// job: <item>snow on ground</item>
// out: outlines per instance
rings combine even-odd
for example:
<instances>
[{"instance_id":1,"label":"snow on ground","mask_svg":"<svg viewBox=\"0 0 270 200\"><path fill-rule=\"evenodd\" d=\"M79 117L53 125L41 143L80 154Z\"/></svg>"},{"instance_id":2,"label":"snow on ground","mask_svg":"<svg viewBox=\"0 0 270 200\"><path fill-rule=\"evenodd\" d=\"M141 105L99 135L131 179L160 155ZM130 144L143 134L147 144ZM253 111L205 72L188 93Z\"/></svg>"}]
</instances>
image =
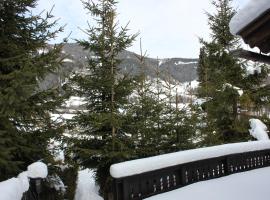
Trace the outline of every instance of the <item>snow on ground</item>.
<instances>
[{"instance_id":1,"label":"snow on ground","mask_svg":"<svg viewBox=\"0 0 270 200\"><path fill-rule=\"evenodd\" d=\"M159 80L153 79L152 80L153 84L154 83L151 87L151 91L156 92L158 91L156 90L161 90L162 92L169 93L169 86L171 89L171 94L172 96L179 95L184 96L191 97L192 95L190 91L193 90L197 89L199 85L199 82L196 80L189 82L180 83L180 82L173 80L176 82L172 83L169 83L163 80L157 81ZM168 96L164 95L164 98ZM160 82L159 84L155 84L159 82Z\"/></svg>"},{"instance_id":2,"label":"snow on ground","mask_svg":"<svg viewBox=\"0 0 270 200\"><path fill-rule=\"evenodd\" d=\"M263 122L258 119L251 119L249 120L251 128L249 131L252 136L258 140L262 141L265 140L269 140L268 131L267 127Z\"/></svg>"},{"instance_id":3,"label":"snow on ground","mask_svg":"<svg viewBox=\"0 0 270 200\"><path fill-rule=\"evenodd\" d=\"M207 181L200 182L169 192L158 195L145 199L146 200L177 200L181 199L186 200L269 200L270 171L270 167L267 168L257 169L256 170L240 173L220 178Z\"/></svg>"},{"instance_id":4,"label":"snow on ground","mask_svg":"<svg viewBox=\"0 0 270 200\"><path fill-rule=\"evenodd\" d=\"M184 65L193 64L197 64L198 62L197 61L189 62L177 61L179 62L175 62L175 65Z\"/></svg>"},{"instance_id":5,"label":"snow on ground","mask_svg":"<svg viewBox=\"0 0 270 200\"><path fill-rule=\"evenodd\" d=\"M78 173L77 187L76 189L75 200L103 200L103 198L98 195L99 188L95 183L94 174L93 170L87 169L80 171Z\"/></svg>"},{"instance_id":6,"label":"snow on ground","mask_svg":"<svg viewBox=\"0 0 270 200\"><path fill-rule=\"evenodd\" d=\"M250 0L248 4L235 15L232 19L230 23L230 29L233 34L237 34L238 33L244 28L259 17L270 8L270 1L268 0Z\"/></svg>"},{"instance_id":7,"label":"snow on ground","mask_svg":"<svg viewBox=\"0 0 270 200\"><path fill-rule=\"evenodd\" d=\"M46 178L47 174L48 174L47 167L44 163L40 162L35 162L37 163L34 163L29 166L27 171L20 174L16 178L12 178L8 180L1 182L0 183L0 200L21 200L24 192L26 192L29 188L29 178Z\"/></svg>"},{"instance_id":8,"label":"snow on ground","mask_svg":"<svg viewBox=\"0 0 270 200\"><path fill-rule=\"evenodd\" d=\"M65 121L66 120L71 120L74 116L75 118L76 114L71 114L67 113L61 114L57 114L53 113L55 114L51 114L51 118L54 122L59 123L61 123Z\"/></svg>"},{"instance_id":9,"label":"snow on ground","mask_svg":"<svg viewBox=\"0 0 270 200\"><path fill-rule=\"evenodd\" d=\"M231 154L261 150L266 149L270 149L270 141L256 141L254 142L249 142L229 144L203 148L184 151L157 156L141 159L134 160L112 165L110 168L110 173L112 177L117 178L125 177L159 169L174 166L185 163L193 162L194 161L223 156Z\"/></svg>"},{"instance_id":10,"label":"snow on ground","mask_svg":"<svg viewBox=\"0 0 270 200\"><path fill-rule=\"evenodd\" d=\"M82 106L87 103L84 98L75 96L71 96L65 103L65 106L68 107L77 107Z\"/></svg>"},{"instance_id":11,"label":"snow on ground","mask_svg":"<svg viewBox=\"0 0 270 200\"><path fill-rule=\"evenodd\" d=\"M160 59L159 62L159 66L163 65L162 64L166 62L166 59Z\"/></svg>"},{"instance_id":12,"label":"snow on ground","mask_svg":"<svg viewBox=\"0 0 270 200\"><path fill-rule=\"evenodd\" d=\"M0 200L21 200L23 193L27 191L29 187L29 185L28 178L23 177L13 178L6 181L0 182Z\"/></svg>"}]
</instances>

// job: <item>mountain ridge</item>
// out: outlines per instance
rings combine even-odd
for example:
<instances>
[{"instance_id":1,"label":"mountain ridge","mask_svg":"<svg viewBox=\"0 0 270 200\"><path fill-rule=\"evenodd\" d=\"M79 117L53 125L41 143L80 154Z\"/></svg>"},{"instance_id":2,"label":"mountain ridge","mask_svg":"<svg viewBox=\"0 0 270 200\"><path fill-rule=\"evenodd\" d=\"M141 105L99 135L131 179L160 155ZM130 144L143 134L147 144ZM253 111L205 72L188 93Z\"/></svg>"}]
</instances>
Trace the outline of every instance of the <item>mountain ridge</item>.
<instances>
[{"instance_id":1,"label":"mountain ridge","mask_svg":"<svg viewBox=\"0 0 270 200\"><path fill-rule=\"evenodd\" d=\"M145 60L146 71L146 75L148 75L151 77L155 77L155 71L157 68L161 71L165 71L169 72L174 79L180 82L187 82L195 80L198 77L196 72L198 60L197 58L169 58L157 59L149 57L146 57ZM68 43L63 46L63 53L67 55L71 59L79 66L76 67L84 67L87 63L87 58L94 55L83 49L82 47L75 43ZM139 55L133 52L125 51L120 53L119 57L122 61L120 65L121 72L130 72L134 75L139 73L140 63L138 57Z\"/></svg>"},{"instance_id":2,"label":"mountain ridge","mask_svg":"<svg viewBox=\"0 0 270 200\"><path fill-rule=\"evenodd\" d=\"M146 57L144 61L145 71L146 76L152 78L156 78L158 72L161 79L168 81L177 82L181 83L193 81L197 79L197 70L198 58L170 58L158 59ZM83 49L79 44L75 43L65 43L62 49L62 57L64 57L63 63L61 68L57 72L48 74L45 79L40 82L39 86L40 90L44 90L55 87L60 87L69 77L72 73L77 72L82 72L86 70L87 62L89 57L96 57L93 53ZM138 58L138 54L129 51L125 51L120 53L119 57L122 61L120 65L120 69L121 73L128 73L133 76L141 73L141 64ZM49 49L52 45L48 45Z\"/></svg>"}]
</instances>

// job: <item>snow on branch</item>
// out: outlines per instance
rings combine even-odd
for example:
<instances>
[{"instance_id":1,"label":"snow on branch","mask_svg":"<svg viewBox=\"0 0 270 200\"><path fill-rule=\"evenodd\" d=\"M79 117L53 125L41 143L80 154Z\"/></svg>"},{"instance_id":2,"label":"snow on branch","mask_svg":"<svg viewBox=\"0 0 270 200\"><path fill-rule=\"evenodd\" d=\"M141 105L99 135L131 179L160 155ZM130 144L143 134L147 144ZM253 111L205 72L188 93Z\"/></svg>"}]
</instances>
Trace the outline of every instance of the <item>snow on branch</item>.
<instances>
[{"instance_id":1,"label":"snow on branch","mask_svg":"<svg viewBox=\"0 0 270 200\"><path fill-rule=\"evenodd\" d=\"M268 131L267 127L263 122L258 119L251 119L249 120L251 128L249 131L252 136L258 140L261 141L269 140Z\"/></svg>"},{"instance_id":2,"label":"snow on branch","mask_svg":"<svg viewBox=\"0 0 270 200\"><path fill-rule=\"evenodd\" d=\"M237 91L240 97L241 96L242 96L244 92L243 91L241 88L234 86L229 83L225 83L223 86L223 90L225 90L227 88L232 88L232 89Z\"/></svg>"}]
</instances>

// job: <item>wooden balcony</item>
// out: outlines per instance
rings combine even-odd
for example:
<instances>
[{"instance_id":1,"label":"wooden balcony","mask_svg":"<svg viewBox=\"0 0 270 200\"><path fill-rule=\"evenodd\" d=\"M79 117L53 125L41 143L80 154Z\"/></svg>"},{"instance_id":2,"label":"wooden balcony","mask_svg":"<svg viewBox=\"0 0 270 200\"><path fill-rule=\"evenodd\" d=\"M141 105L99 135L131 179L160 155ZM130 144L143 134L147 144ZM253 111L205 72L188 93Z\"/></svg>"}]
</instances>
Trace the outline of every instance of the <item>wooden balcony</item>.
<instances>
[{"instance_id":1,"label":"wooden balcony","mask_svg":"<svg viewBox=\"0 0 270 200\"><path fill-rule=\"evenodd\" d=\"M156 195L174 190L198 182L222 177L237 173L270 166L270 149L266 149L233 154L212 158L199 160L192 162L182 164L161 169L150 171L139 174L119 178L115 178L113 187L114 189L114 200L141 200Z\"/></svg>"}]
</instances>

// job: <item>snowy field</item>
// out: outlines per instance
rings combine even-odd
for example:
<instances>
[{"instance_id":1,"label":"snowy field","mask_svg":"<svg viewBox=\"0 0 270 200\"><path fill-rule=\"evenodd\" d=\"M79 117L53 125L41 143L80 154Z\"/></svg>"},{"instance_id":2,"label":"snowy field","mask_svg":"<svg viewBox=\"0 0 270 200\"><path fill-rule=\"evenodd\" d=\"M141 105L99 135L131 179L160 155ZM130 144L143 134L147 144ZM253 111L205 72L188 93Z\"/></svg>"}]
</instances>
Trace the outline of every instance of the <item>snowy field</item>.
<instances>
[{"instance_id":1,"label":"snowy field","mask_svg":"<svg viewBox=\"0 0 270 200\"><path fill-rule=\"evenodd\" d=\"M145 199L146 200L181 200L179 199L188 200L269 200L270 171L270 167L237 174L217 179L201 182L196 183L176 190L158 195Z\"/></svg>"}]
</instances>

